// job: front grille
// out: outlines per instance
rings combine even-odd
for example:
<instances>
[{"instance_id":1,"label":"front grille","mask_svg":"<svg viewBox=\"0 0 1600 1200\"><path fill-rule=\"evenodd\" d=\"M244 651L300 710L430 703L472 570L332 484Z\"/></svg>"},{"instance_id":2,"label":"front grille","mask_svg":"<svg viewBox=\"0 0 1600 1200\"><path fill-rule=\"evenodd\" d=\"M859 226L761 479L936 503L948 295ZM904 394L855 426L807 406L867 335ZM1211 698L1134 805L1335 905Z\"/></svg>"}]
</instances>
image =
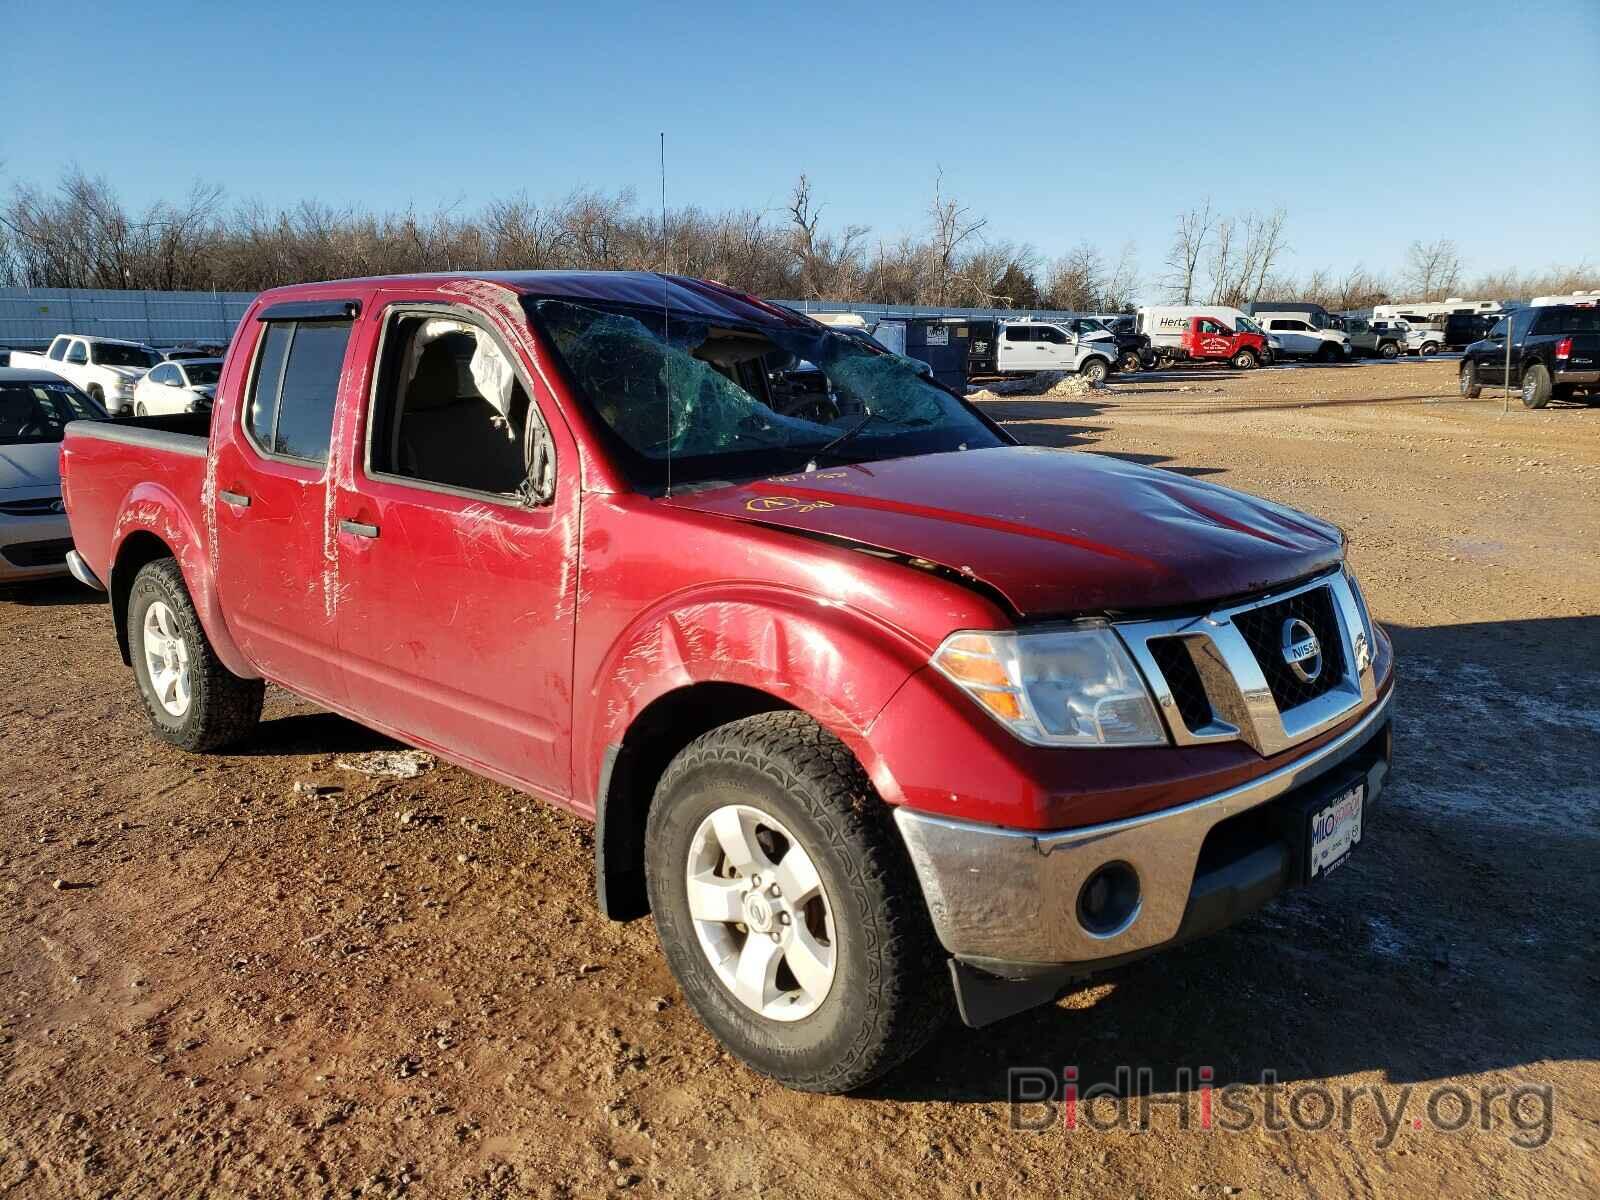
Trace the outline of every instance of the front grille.
<instances>
[{"instance_id":1,"label":"front grille","mask_svg":"<svg viewBox=\"0 0 1600 1200\"><path fill-rule=\"evenodd\" d=\"M63 512L60 497L47 496L29 499L0 502L0 514L15 516L59 515Z\"/></svg>"},{"instance_id":2,"label":"front grille","mask_svg":"<svg viewBox=\"0 0 1600 1200\"><path fill-rule=\"evenodd\" d=\"M1304 591L1280 601L1234 614L1233 623L1249 646L1260 667L1279 710L1286 712L1327 693L1341 682L1345 669L1341 636L1329 587L1321 586ZM1304 681L1290 668L1283 655L1283 630L1286 622L1297 618L1309 625L1320 643L1322 659L1320 672L1314 680Z\"/></svg>"},{"instance_id":3,"label":"front grille","mask_svg":"<svg viewBox=\"0 0 1600 1200\"><path fill-rule=\"evenodd\" d=\"M58 565L64 563L68 552L72 550L74 544L71 538L65 538L8 545L0 548L0 554L16 567L29 568Z\"/></svg>"},{"instance_id":4,"label":"front grille","mask_svg":"<svg viewBox=\"0 0 1600 1200\"><path fill-rule=\"evenodd\" d=\"M1213 721L1213 709L1189 650L1180 637L1150 639L1148 649L1165 679L1183 720L1190 731L1197 731Z\"/></svg>"}]
</instances>

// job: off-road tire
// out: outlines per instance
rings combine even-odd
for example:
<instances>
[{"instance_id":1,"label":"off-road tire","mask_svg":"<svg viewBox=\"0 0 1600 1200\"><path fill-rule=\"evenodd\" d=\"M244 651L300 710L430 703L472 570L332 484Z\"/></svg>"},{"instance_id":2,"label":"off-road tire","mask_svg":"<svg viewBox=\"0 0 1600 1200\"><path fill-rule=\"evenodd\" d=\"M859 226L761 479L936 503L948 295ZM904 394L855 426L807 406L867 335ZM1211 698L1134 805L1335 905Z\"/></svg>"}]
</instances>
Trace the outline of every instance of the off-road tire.
<instances>
[{"instance_id":1,"label":"off-road tire","mask_svg":"<svg viewBox=\"0 0 1600 1200\"><path fill-rule=\"evenodd\" d=\"M264 681L243 679L230 672L217 657L206 636L189 595L178 563L170 557L146 563L136 574L130 590L125 626L138 690L157 737L192 753L215 750L236 742L253 730L260 720L264 691ZM151 604L160 599L173 613L189 654L191 699L187 711L179 718L166 711L154 693L143 648L145 616Z\"/></svg>"},{"instance_id":2,"label":"off-road tire","mask_svg":"<svg viewBox=\"0 0 1600 1200\"><path fill-rule=\"evenodd\" d=\"M1086 361L1078 372L1093 385L1103 384L1108 380L1110 373L1110 365L1104 358L1092 357Z\"/></svg>"},{"instance_id":3,"label":"off-road tire","mask_svg":"<svg viewBox=\"0 0 1600 1200\"><path fill-rule=\"evenodd\" d=\"M934 1034L952 1010L952 996L923 896L890 814L849 749L803 713L760 714L714 729L691 743L670 764L657 786L645 831L645 873L652 911L663 953L686 998L707 1028L750 1067L798 1090L841 1094L863 1086L911 1057ZM686 870L693 834L710 812L734 803L756 805L782 822L811 856L834 913L836 972L826 997L813 1013L797 1021L770 1020L744 1005L717 977L697 938L688 905Z\"/></svg>"},{"instance_id":4,"label":"off-road tire","mask_svg":"<svg viewBox=\"0 0 1600 1200\"><path fill-rule=\"evenodd\" d=\"M1386 342L1381 344L1378 350L1378 355L1382 358L1388 360L1393 360L1399 357L1400 351L1398 344L1393 342Z\"/></svg>"},{"instance_id":5,"label":"off-road tire","mask_svg":"<svg viewBox=\"0 0 1600 1200\"><path fill-rule=\"evenodd\" d=\"M1530 409L1542 409L1549 404L1553 393L1551 376L1548 370L1540 363L1533 363L1523 370L1521 384L1521 392L1524 405Z\"/></svg>"},{"instance_id":6,"label":"off-road tire","mask_svg":"<svg viewBox=\"0 0 1600 1200\"><path fill-rule=\"evenodd\" d=\"M1482 387L1479 382L1475 363L1471 361L1463 361L1459 371L1459 387L1460 395L1466 399L1476 399L1480 397L1482 392Z\"/></svg>"},{"instance_id":7,"label":"off-road tire","mask_svg":"<svg viewBox=\"0 0 1600 1200\"><path fill-rule=\"evenodd\" d=\"M1236 369L1244 371L1252 370L1257 366L1258 358L1254 351L1248 348L1240 349L1232 358L1231 363Z\"/></svg>"}]
</instances>

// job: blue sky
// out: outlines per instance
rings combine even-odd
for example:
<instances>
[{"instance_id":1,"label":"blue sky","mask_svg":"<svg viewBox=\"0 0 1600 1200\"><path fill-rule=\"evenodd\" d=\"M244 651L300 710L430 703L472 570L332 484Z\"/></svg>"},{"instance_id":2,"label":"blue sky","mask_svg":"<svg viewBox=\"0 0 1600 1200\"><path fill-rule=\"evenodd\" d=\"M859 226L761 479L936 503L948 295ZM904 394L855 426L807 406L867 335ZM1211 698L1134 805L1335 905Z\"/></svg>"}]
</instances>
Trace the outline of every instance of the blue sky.
<instances>
[{"instance_id":1,"label":"blue sky","mask_svg":"<svg viewBox=\"0 0 1600 1200\"><path fill-rule=\"evenodd\" d=\"M41 4L13 0L0 55L0 184L54 181L71 163L110 179L134 205L184 192L196 177L223 185L231 199L289 206L304 198L379 209L479 203L516 192L551 201L580 186L657 195L657 131L667 131L669 202L780 209L797 173L808 173L830 224L865 223L885 239L920 228L939 166L948 191L989 219L988 236L1030 242L1050 256L1085 238L1111 255L1132 239L1148 277L1165 254L1175 214L1209 196L1219 209L1287 208L1291 268L1397 267L1412 239L1454 238L1468 271L1600 260L1600 4L1593 0L1376 6L1291 3L1027 5L921 4L515 3L204 3Z\"/></svg>"}]
</instances>

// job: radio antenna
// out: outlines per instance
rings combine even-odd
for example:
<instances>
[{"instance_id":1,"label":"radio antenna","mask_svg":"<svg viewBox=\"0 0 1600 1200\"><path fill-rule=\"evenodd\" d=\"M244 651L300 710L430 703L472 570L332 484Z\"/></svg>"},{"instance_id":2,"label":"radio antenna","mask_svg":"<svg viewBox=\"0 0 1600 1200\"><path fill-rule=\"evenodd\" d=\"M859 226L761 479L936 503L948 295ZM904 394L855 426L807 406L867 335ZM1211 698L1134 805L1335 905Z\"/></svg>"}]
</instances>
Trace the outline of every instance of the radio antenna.
<instances>
[{"instance_id":1,"label":"radio antenna","mask_svg":"<svg viewBox=\"0 0 1600 1200\"><path fill-rule=\"evenodd\" d=\"M665 469L665 496L670 499L672 491L672 398L670 374L671 366L670 319L667 280L662 278L663 309L663 336L665 365L666 415ZM659 162L661 229L661 262L664 269L668 263L667 213L665 159L665 134L662 130L659 135Z\"/></svg>"}]
</instances>

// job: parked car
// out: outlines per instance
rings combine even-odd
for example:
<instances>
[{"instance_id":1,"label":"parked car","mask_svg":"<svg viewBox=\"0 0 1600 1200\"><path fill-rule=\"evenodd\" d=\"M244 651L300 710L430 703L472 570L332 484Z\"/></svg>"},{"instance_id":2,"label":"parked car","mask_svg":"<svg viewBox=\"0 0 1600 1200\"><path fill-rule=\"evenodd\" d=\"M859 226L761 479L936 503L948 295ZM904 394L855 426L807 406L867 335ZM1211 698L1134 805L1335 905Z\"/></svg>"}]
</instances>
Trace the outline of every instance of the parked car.
<instances>
[{"instance_id":1,"label":"parked car","mask_svg":"<svg viewBox=\"0 0 1600 1200\"><path fill-rule=\"evenodd\" d=\"M68 380L114 416L131 410L133 391L138 379L162 359L157 351L141 343L86 335L64 334L54 338L45 354L13 351L11 366L46 371Z\"/></svg>"},{"instance_id":2,"label":"parked car","mask_svg":"<svg viewBox=\"0 0 1600 1200\"><path fill-rule=\"evenodd\" d=\"M1452 313L1444 317L1441 326L1443 347L1448 350L1457 351L1484 337L1493 326L1497 317L1483 314Z\"/></svg>"},{"instance_id":3,"label":"parked car","mask_svg":"<svg viewBox=\"0 0 1600 1200\"><path fill-rule=\"evenodd\" d=\"M1393 359L1399 356L1405 344L1405 331L1396 324L1384 321L1372 321L1357 317L1346 317L1343 323L1353 353L1361 356Z\"/></svg>"},{"instance_id":4,"label":"parked car","mask_svg":"<svg viewBox=\"0 0 1600 1200\"><path fill-rule=\"evenodd\" d=\"M1552 398L1569 399L1584 395L1592 405L1600 396L1600 308L1580 305L1558 305L1516 310L1497 321L1486 338L1467 347L1458 370L1461 396L1476 399L1484 386L1504 386L1507 381L1507 343L1510 339L1510 384L1519 387L1524 405L1529 408L1544 408Z\"/></svg>"},{"instance_id":5,"label":"parked car","mask_svg":"<svg viewBox=\"0 0 1600 1200\"><path fill-rule=\"evenodd\" d=\"M1207 482L1103 456L1021 446L973 406L884 353L718 284L642 273L531 272L354 280L275 289L256 297L227 356L213 418L167 417L167 427L81 422L69 426L62 461L79 578L107 589L117 639L156 735L189 751L217 750L246 736L261 716L264 680L594 821L600 907L618 920L652 915L668 965L701 1021L748 1064L800 1089L840 1092L874 1079L927 1043L952 1007L977 1026L1050 1000L1085 975L1225 927L1292 885L1322 883L1372 834L1390 764L1391 643L1366 612L1336 526ZM765 362L776 353L815 363L864 414L823 423L783 417L765 403Z\"/></svg>"},{"instance_id":6,"label":"parked car","mask_svg":"<svg viewBox=\"0 0 1600 1200\"><path fill-rule=\"evenodd\" d=\"M1415 315L1409 318L1402 318L1400 323L1406 326L1404 352L1422 357L1429 357L1437 353L1444 347L1445 337L1443 326L1443 318L1432 318Z\"/></svg>"},{"instance_id":7,"label":"parked car","mask_svg":"<svg viewBox=\"0 0 1600 1200\"><path fill-rule=\"evenodd\" d=\"M67 574L66 556L72 545L58 471L59 450L67 423L78 420L104 420L107 413L73 384L47 371L0 367L0 584Z\"/></svg>"},{"instance_id":8,"label":"parked car","mask_svg":"<svg viewBox=\"0 0 1600 1200\"><path fill-rule=\"evenodd\" d=\"M163 350L162 357L168 361L180 361L188 359L220 359L226 351L226 345L212 343L177 346Z\"/></svg>"},{"instance_id":9,"label":"parked car","mask_svg":"<svg viewBox=\"0 0 1600 1200\"><path fill-rule=\"evenodd\" d=\"M1038 320L992 321L976 319L967 323L970 329L968 375L1025 375L1056 371L1082 374L1093 382L1104 382L1116 369L1118 350L1115 338L1100 330L1093 336L1083 336L1059 322Z\"/></svg>"},{"instance_id":10,"label":"parked car","mask_svg":"<svg viewBox=\"0 0 1600 1200\"><path fill-rule=\"evenodd\" d=\"M1097 337L1109 338L1114 342L1117 353L1117 369L1127 374L1154 367L1156 359L1149 337L1136 331L1130 323L1114 326L1099 318L1085 317L1068 319L1064 324L1082 338L1093 339Z\"/></svg>"},{"instance_id":11,"label":"parked car","mask_svg":"<svg viewBox=\"0 0 1600 1200\"><path fill-rule=\"evenodd\" d=\"M1138 310L1138 329L1151 338L1158 366L1165 369L1180 361L1207 362L1225 362L1246 371L1271 358L1266 333L1250 318L1236 309L1210 307L1202 309L1180 306L1151 306ZM1232 321L1222 314L1232 314Z\"/></svg>"},{"instance_id":12,"label":"parked car","mask_svg":"<svg viewBox=\"0 0 1600 1200\"><path fill-rule=\"evenodd\" d=\"M139 417L184 412L209 412L212 407L216 385L220 376L223 360L215 358L192 358L166 361L155 366L136 383L133 398L133 413Z\"/></svg>"},{"instance_id":13,"label":"parked car","mask_svg":"<svg viewBox=\"0 0 1600 1200\"><path fill-rule=\"evenodd\" d=\"M1276 338L1283 354L1291 357L1313 359L1320 362L1336 362L1348 358L1352 352L1349 336L1344 331L1314 326L1306 317L1291 313L1257 312L1253 317L1269 334Z\"/></svg>"}]
</instances>

